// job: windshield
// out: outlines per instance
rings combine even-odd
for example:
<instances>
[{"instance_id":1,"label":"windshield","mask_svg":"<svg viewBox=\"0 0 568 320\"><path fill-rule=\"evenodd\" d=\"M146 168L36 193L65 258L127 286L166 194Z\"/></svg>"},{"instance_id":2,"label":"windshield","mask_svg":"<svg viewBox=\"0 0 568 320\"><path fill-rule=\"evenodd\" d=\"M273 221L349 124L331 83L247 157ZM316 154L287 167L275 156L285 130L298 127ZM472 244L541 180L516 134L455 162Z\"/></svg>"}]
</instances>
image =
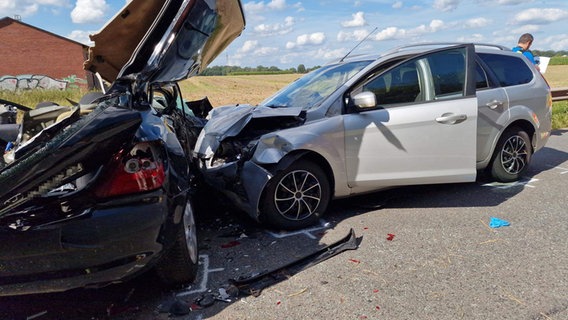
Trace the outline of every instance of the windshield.
<instances>
[{"instance_id":1,"label":"windshield","mask_svg":"<svg viewBox=\"0 0 568 320\"><path fill-rule=\"evenodd\" d=\"M303 110L308 110L317 106L325 99L357 73L372 61L368 61L361 61L325 66L309 73L297 80L262 102L260 105L276 108L277 107L302 107Z\"/></svg>"}]
</instances>

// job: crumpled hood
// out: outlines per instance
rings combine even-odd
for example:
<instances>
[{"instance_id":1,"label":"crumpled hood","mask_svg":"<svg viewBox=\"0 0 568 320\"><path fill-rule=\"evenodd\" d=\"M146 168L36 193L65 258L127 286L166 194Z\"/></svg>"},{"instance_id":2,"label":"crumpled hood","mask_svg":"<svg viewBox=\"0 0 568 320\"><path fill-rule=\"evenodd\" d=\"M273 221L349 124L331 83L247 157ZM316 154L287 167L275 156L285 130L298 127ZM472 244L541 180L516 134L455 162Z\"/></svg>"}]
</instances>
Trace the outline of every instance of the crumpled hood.
<instances>
[{"instance_id":1,"label":"crumpled hood","mask_svg":"<svg viewBox=\"0 0 568 320\"><path fill-rule=\"evenodd\" d=\"M242 6L239 0L132 0L99 32L90 37L96 45L89 49L89 57L84 66L86 70L99 73L106 81L113 82L118 78L129 75L136 74L139 80L153 82L179 81L201 71L243 31L245 22Z\"/></svg>"},{"instance_id":2,"label":"crumpled hood","mask_svg":"<svg viewBox=\"0 0 568 320\"><path fill-rule=\"evenodd\" d=\"M246 126L254 119L286 117L297 117L301 115L303 111L301 107L283 108L271 108L262 106L242 105L231 105L214 108L209 115L210 119L201 132L198 138L194 152L200 157L209 158L213 155L223 140L229 137L234 137L241 133ZM274 131L281 128L275 127Z\"/></svg>"}]
</instances>

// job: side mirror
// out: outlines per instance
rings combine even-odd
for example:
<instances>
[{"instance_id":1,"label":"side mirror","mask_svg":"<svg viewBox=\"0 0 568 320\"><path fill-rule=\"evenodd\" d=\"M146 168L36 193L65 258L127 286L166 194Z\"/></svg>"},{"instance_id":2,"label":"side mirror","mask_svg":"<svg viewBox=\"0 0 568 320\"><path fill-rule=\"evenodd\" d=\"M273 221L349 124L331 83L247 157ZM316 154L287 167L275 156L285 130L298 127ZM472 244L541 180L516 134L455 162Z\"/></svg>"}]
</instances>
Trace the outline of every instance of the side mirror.
<instances>
[{"instance_id":1,"label":"side mirror","mask_svg":"<svg viewBox=\"0 0 568 320\"><path fill-rule=\"evenodd\" d=\"M377 105L377 101L376 96L374 93L369 91L365 91L358 94L353 97L353 105L358 108L362 109L375 108Z\"/></svg>"}]
</instances>

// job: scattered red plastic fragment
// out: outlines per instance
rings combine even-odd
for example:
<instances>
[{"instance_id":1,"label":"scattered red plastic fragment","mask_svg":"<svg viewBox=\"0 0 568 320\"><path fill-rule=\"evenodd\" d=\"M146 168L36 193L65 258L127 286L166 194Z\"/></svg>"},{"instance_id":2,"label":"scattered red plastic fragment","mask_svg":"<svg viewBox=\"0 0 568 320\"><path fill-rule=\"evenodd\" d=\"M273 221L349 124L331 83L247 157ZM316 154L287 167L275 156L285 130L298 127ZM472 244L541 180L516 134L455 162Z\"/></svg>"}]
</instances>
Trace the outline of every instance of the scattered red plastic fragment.
<instances>
[{"instance_id":1,"label":"scattered red plastic fragment","mask_svg":"<svg viewBox=\"0 0 568 320\"><path fill-rule=\"evenodd\" d=\"M369 228L368 227L364 227L363 230L368 230Z\"/></svg>"},{"instance_id":2,"label":"scattered red plastic fragment","mask_svg":"<svg viewBox=\"0 0 568 320\"><path fill-rule=\"evenodd\" d=\"M349 261L355 263L359 264L360 262L360 260L354 259L349 259Z\"/></svg>"},{"instance_id":3,"label":"scattered red plastic fragment","mask_svg":"<svg viewBox=\"0 0 568 320\"><path fill-rule=\"evenodd\" d=\"M380 291L378 289L374 289L373 292L373 293L377 293Z\"/></svg>"},{"instance_id":4,"label":"scattered red plastic fragment","mask_svg":"<svg viewBox=\"0 0 568 320\"><path fill-rule=\"evenodd\" d=\"M377 309L375 310L380 310L381 309L380 306L377 305L375 308Z\"/></svg>"},{"instance_id":5,"label":"scattered red plastic fragment","mask_svg":"<svg viewBox=\"0 0 568 320\"><path fill-rule=\"evenodd\" d=\"M275 304L280 305L281 303L281 301L277 301L277 303Z\"/></svg>"},{"instance_id":6,"label":"scattered red plastic fragment","mask_svg":"<svg viewBox=\"0 0 568 320\"><path fill-rule=\"evenodd\" d=\"M365 315L363 315L358 318L360 319L367 319L369 318Z\"/></svg>"},{"instance_id":7,"label":"scattered red plastic fragment","mask_svg":"<svg viewBox=\"0 0 568 320\"><path fill-rule=\"evenodd\" d=\"M387 238L385 238L389 241L393 241L393 240L395 236L395 234L389 234L391 233L387 234Z\"/></svg>"},{"instance_id":8,"label":"scattered red plastic fragment","mask_svg":"<svg viewBox=\"0 0 568 320\"><path fill-rule=\"evenodd\" d=\"M229 248L234 247L240 245L240 242L238 241L231 241L227 243L221 245L221 248Z\"/></svg>"}]
</instances>

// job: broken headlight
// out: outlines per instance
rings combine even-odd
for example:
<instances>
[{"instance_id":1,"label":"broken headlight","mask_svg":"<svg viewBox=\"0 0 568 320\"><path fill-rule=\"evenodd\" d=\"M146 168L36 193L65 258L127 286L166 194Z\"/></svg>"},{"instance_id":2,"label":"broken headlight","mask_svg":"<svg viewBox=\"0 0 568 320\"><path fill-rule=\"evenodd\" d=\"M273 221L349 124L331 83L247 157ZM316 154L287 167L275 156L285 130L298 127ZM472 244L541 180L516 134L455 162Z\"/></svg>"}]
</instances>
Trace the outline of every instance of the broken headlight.
<instances>
[{"instance_id":1,"label":"broken headlight","mask_svg":"<svg viewBox=\"0 0 568 320\"><path fill-rule=\"evenodd\" d=\"M234 139L227 139L222 141L213 158L211 162L211 167L216 167L221 166L225 164L240 161L246 161L250 159L256 148L258 140L251 141L247 142L242 140Z\"/></svg>"}]
</instances>

